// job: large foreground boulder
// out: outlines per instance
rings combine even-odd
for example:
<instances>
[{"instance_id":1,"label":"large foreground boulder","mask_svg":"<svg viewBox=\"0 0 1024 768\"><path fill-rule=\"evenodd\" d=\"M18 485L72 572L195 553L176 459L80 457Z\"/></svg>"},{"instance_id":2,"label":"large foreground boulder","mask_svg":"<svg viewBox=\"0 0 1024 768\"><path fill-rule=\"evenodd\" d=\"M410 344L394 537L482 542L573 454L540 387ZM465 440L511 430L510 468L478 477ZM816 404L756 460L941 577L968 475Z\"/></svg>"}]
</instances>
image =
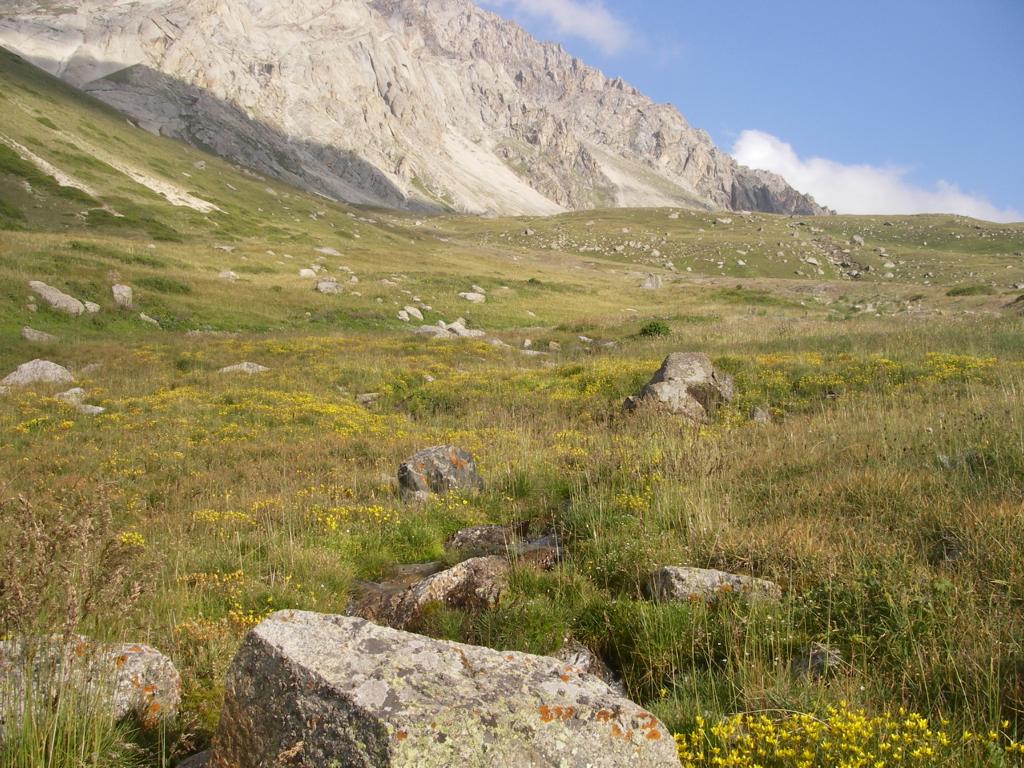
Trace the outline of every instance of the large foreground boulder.
<instances>
[{"instance_id":1,"label":"large foreground boulder","mask_svg":"<svg viewBox=\"0 0 1024 768\"><path fill-rule=\"evenodd\" d=\"M287 611L274 614L249 633L228 671L224 706L209 768L320 768L331 766L434 768L462 766L477 768L608 768L624 766L678 768L676 749L670 733L655 716L617 694L599 680L557 660L446 642L379 627L360 619Z\"/></svg>"},{"instance_id":2,"label":"large foreground boulder","mask_svg":"<svg viewBox=\"0 0 1024 768\"><path fill-rule=\"evenodd\" d=\"M145 645L100 643L81 636L28 638L0 641L0 712L17 718L32 696L41 704L54 698L58 691L74 689L90 700L104 700L116 720L133 717L145 727L152 728L176 716L180 702L181 682L179 674L171 661L157 650Z\"/></svg>"},{"instance_id":3,"label":"large foreground boulder","mask_svg":"<svg viewBox=\"0 0 1024 768\"><path fill-rule=\"evenodd\" d=\"M627 399L624 405L627 410L632 410L644 403L649 403L699 424L708 423L716 407L721 403L731 401L734 394L734 383L731 377L716 370L708 357L699 353L673 353L668 356L650 381L638 394Z\"/></svg>"},{"instance_id":4,"label":"large foreground boulder","mask_svg":"<svg viewBox=\"0 0 1024 768\"><path fill-rule=\"evenodd\" d=\"M419 451L400 465L398 471L398 480L402 496L407 499L426 500L430 493L443 494L455 491L479 491L483 489L483 481L478 473L472 456L463 450L451 445L433 447Z\"/></svg>"},{"instance_id":5,"label":"large foreground boulder","mask_svg":"<svg viewBox=\"0 0 1024 768\"><path fill-rule=\"evenodd\" d=\"M743 575L732 574L717 570L678 566L664 566L655 571L650 580L649 590L653 598L660 601L680 601L701 600L712 603L724 594L736 594L748 596L753 599L776 600L781 599L782 593L781 588L774 582Z\"/></svg>"}]
</instances>

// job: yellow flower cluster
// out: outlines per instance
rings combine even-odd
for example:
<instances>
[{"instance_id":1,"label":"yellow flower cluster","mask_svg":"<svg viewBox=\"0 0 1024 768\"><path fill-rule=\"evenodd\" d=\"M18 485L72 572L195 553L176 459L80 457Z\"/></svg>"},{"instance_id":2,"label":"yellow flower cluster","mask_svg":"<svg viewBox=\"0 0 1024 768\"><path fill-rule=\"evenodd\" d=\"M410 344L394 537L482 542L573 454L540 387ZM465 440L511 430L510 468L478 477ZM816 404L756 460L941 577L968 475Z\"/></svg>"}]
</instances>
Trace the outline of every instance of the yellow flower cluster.
<instances>
[{"instance_id":1,"label":"yellow flower cluster","mask_svg":"<svg viewBox=\"0 0 1024 768\"><path fill-rule=\"evenodd\" d=\"M141 549L146 547L146 541L142 534L133 530L126 530L119 534L118 539L119 543L126 547Z\"/></svg>"},{"instance_id":2,"label":"yellow flower cluster","mask_svg":"<svg viewBox=\"0 0 1024 768\"><path fill-rule=\"evenodd\" d=\"M979 358L967 355L963 355L936 353L927 354L926 365L930 376L941 381L952 380L975 380L996 365L996 358Z\"/></svg>"},{"instance_id":3,"label":"yellow flower cluster","mask_svg":"<svg viewBox=\"0 0 1024 768\"><path fill-rule=\"evenodd\" d=\"M255 524L255 520L253 516L247 513L232 510L220 511L209 509L202 509L194 512L193 517L196 522L218 525L242 524L247 525Z\"/></svg>"},{"instance_id":4,"label":"yellow flower cluster","mask_svg":"<svg viewBox=\"0 0 1024 768\"><path fill-rule=\"evenodd\" d=\"M903 710L874 716L843 703L828 709L822 718L802 713L786 713L779 717L771 717L767 714L738 714L712 725L698 716L693 731L675 736L682 768L895 768L902 765L932 768L962 764L969 754L1013 756L1024 755L1024 745L994 731L984 734L965 732L958 738L949 734L947 721L935 728L921 715Z\"/></svg>"}]
</instances>

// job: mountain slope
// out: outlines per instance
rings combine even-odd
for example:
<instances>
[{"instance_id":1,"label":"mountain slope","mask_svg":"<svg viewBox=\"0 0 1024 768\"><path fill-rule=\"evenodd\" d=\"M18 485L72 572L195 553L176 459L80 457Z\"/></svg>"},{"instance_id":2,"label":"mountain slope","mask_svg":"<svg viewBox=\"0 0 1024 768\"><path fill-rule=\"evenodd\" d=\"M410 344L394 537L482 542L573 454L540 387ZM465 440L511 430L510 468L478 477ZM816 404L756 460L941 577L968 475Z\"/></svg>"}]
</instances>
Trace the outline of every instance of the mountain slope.
<instances>
[{"instance_id":1,"label":"mountain slope","mask_svg":"<svg viewBox=\"0 0 1024 768\"><path fill-rule=\"evenodd\" d=\"M131 3L85 0L76 9L56 2L18 1L0 24L0 43L128 114L150 131L184 140L263 173L344 201L413 209L542 214L582 208L671 205L702 209L725 208L808 214L824 211L773 174L743 168L715 147L706 133L693 129L673 107L656 104L620 80L611 80L552 45L540 44L517 26L462 0L304 0L282 5L250 0L143 0Z\"/></svg>"}]
</instances>

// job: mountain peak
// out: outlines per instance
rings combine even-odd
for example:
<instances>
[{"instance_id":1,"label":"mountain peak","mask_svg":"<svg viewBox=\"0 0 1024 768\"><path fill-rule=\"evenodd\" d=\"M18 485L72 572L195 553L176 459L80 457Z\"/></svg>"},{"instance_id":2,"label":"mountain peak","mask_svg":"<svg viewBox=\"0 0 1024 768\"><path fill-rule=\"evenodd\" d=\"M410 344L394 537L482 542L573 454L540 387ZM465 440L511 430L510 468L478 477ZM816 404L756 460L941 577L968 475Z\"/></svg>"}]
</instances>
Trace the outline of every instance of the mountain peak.
<instances>
[{"instance_id":1,"label":"mountain peak","mask_svg":"<svg viewBox=\"0 0 1024 768\"><path fill-rule=\"evenodd\" d=\"M569 209L656 206L747 209L804 214L824 212L812 199L793 190L780 177L740 167L669 105L656 104L619 78L610 79L554 45L539 43L520 27L465 0L311 0L283 4L259 0L153 0L113 3L91 0L72 12L56 3L22 3L0 23L0 44L120 109L149 130L196 144L252 169L348 202L418 209L451 209L474 213L547 214Z\"/></svg>"}]
</instances>

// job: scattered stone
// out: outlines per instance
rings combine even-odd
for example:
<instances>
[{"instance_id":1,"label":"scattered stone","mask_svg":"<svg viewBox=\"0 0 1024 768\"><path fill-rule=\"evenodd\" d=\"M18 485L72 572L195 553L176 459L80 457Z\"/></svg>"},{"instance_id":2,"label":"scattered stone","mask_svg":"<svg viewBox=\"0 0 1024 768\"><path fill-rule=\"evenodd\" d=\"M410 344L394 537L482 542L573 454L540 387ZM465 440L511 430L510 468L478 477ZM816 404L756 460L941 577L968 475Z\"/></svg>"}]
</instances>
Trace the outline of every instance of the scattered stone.
<instances>
[{"instance_id":1,"label":"scattered stone","mask_svg":"<svg viewBox=\"0 0 1024 768\"><path fill-rule=\"evenodd\" d=\"M436 339L452 339L457 338L449 332L446 327L431 325L423 325L414 330L415 334L431 336Z\"/></svg>"},{"instance_id":2,"label":"scattered stone","mask_svg":"<svg viewBox=\"0 0 1024 768\"><path fill-rule=\"evenodd\" d=\"M477 471L474 460L468 453L452 445L442 445L421 450L400 465L398 472L399 488L406 499L425 500L430 493L445 494L455 491L468 491L473 492L482 490L484 483Z\"/></svg>"},{"instance_id":3,"label":"scattered stone","mask_svg":"<svg viewBox=\"0 0 1024 768\"><path fill-rule=\"evenodd\" d=\"M645 402L650 402L666 409L673 414L682 416L696 423L708 423L718 404L731 401L734 393L734 385L731 377L716 370L707 356L699 353L673 353L668 356L648 384L635 396L628 398L624 405L627 410L632 410Z\"/></svg>"},{"instance_id":4,"label":"scattered stone","mask_svg":"<svg viewBox=\"0 0 1024 768\"><path fill-rule=\"evenodd\" d=\"M655 571L648 586L651 596L658 601L679 601L702 600L713 604L722 594L736 593L756 599L779 600L782 595L781 588L773 582L742 575L737 575L715 570L678 566L664 566Z\"/></svg>"},{"instance_id":5,"label":"scattered stone","mask_svg":"<svg viewBox=\"0 0 1024 768\"><path fill-rule=\"evenodd\" d=\"M175 717L180 703L181 683L179 674L170 660L158 651L145 645L98 643L81 636L55 637L0 640L0 677L6 682L0 689L0 711L17 713L27 696L36 695L51 698L62 688L70 685L102 696L116 721L133 716L145 727L152 728ZM13 702L13 707L2 706Z\"/></svg>"},{"instance_id":6,"label":"scattered stone","mask_svg":"<svg viewBox=\"0 0 1024 768\"><path fill-rule=\"evenodd\" d=\"M225 687L225 703L208 768L250 768L279 766L531 766L535 768L609 768L633 764L653 768L679 768L676 747L667 728L654 716L611 690L605 683L557 660L448 642L379 627L359 619L291 611L275 613L249 633L231 665Z\"/></svg>"},{"instance_id":7,"label":"scattered stone","mask_svg":"<svg viewBox=\"0 0 1024 768\"><path fill-rule=\"evenodd\" d=\"M100 312L101 308L99 304L85 300L84 305L86 313L91 314L95 314Z\"/></svg>"},{"instance_id":8,"label":"scattered stone","mask_svg":"<svg viewBox=\"0 0 1024 768\"><path fill-rule=\"evenodd\" d=\"M662 279L659 275L653 274L648 274L641 286L642 289L647 290L658 290L662 288Z\"/></svg>"},{"instance_id":9,"label":"scattered stone","mask_svg":"<svg viewBox=\"0 0 1024 768\"><path fill-rule=\"evenodd\" d=\"M340 257L341 253L335 249L331 247L321 247L314 250L318 253L327 256Z\"/></svg>"},{"instance_id":10,"label":"scattered stone","mask_svg":"<svg viewBox=\"0 0 1024 768\"><path fill-rule=\"evenodd\" d=\"M549 350L553 352L560 351L562 347L560 343L556 341L549 341L548 346Z\"/></svg>"},{"instance_id":11,"label":"scattered stone","mask_svg":"<svg viewBox=\"0 0 1024 768\"><path fill-rule=\"evenodd\" d=\"M59 341L58 337L48 333L36 330L27 326L21 329L21 336L24 340L36 343L54 343Z\"/></svg>"},{"instance_id":12,"label":"scattered stone","mask_svg":"<svg viewBox=\"0 0 1024 768\"><path fill-rule=\"evenodd\" d=\"M51 307L56 310L75 316L80 316L86 312L86 308L82 301L40 281L32 281L28 284L30 289Z\"/></svg>"},{"instance_id":13,"label":"scattered stone","mask_svg":"<svg viewBox=\"0 0 1024 768\"><path fill-rule=\"evenodd\" d=\"M157 320L151 317L144 313L139 313L139 319L144 322L150 324L159 328L160 324Z\"/></svg>"},{"instance_id":14,"label":"scattered stone","mask_svg":"<svg viewBox=\"0 0 1024 768\"><path fill-rule=\"evenodd\" d=\"M769 424L773 422L773 418L770 411L760 406L755 406L751 411L749 415L750 421L761 424Z\"/></svg>"},{"instance_id":15,"label":"scattered stone","mask_svg":"<svg viewBox=\"0 0 1024 768\"><path fill-rule=\"evenodd\" d=\"M73 382L73 376L66 368L50 361L39 359L35 359L29 362L19 365L17 369L5 377L0 384L8 387L19 386L28 386L38 383L55 383L64 384Z\"/></svg>"},{"instance_id":16,"label":"scattered stone","mask_svg":"<svg viewBox=\"0 0 1024 768\"><path fill-rule=\"evenodd\" d=\"M721 225L731 225L734 221L730 218L717 218L715 221L716 224Z\"/></svg>"},{"instance_id":17,"label":"scattered stone","mask_svg":"<svg viewBox=\"0 0 1024 768\"><path fill-rule=\"evenodd\" d=\"M791 673L797 677L810 677L814 679L820 679L824 678L840 669L843 663L843 658L841 650L832 646L813 642L806 651L793 658L790 665Z\"/></svg>"},{"instance_id":18,"label":"scattered stone","mask_svg":"<svg viewBox=\"0 0 1024 768\"><path fill-rule=\"evenodd\" d=\"M409 305L404 307L404 310L409 317L415 319L419 321L423 321L424 317L422 313L418 308L414 306Z\"/></svg>"},{"instance_id":19,"label":"scattered stone","mask_svg":"<svg viewBox=\"0 0 1024 768\"><path fill-rule=\"evenodd\" d=\"M356 397L356 402L361 405L366 406L373 404L383 395L377 392L358 394Z\"/></svg>"},{"instance_id":20,"label":"scattered stone","mask_svg":"<svg viewBox=\"0 0 1024 768\"><path fill-rule=\"evenodd\" d=\"M226 281L234 282L239 279L238 275L234 271L228 270L222 270L218 275L219 279L228 280Z\"/></svg>"},{"instance_id":21,"label":"scattered stone","mask_svg":"<svg viewBox=\"0 0 1024 768\"><path fill-rule=\"evenodd\" d=\"M318 280L315 285L315 291L327 295L334 295L342 293L342 287L335 278L331 277Z\"/></svg>"},{"instance_id":22,"label":"scattered stone","mask_svg":"<svg viewBox=\"0 0 1024 768\"><path fill-rule=\"evenodd\" d=\"M410 322L410 316L408 312L404 310L400 310L397 314L398 319L403 322Z\"/></svg>"},{"instance_id":23,"label":"scattered stone","mask_svg":"<svg viewBox=\"0 0 1024 768\"><path fill-rule=\"evenodd\" d=\"M85 415L98 415L105 413L106 409L95 405L90 405L85 403L86 393L83 388L77 387L61 393L55 396L56 399L65 403L73 408L78 412Z\"/></svg>"},{"instance_id":24,"label":"scattered stone","mask_svg":"<svg viewBox=\"0 0 1024 768\"><path fill-rule=\"evenodd\" d=\"M237 249L233 246L229 245L215 245L213 249L228 253L232 253Z\"/></svg>"},{"instance_id":25,"label":"scattered stone","mask_svg":"<svg viewBox=\"0 0 1024 768\"><path fill-rule=\"evenodd\" d=\"M865 245L865 241L863 237L859 235L854 235L851 239L854 244L861 247Z\"/></svg>"},{"instance_id":26,"label":"scattered stone","mask_svg":"<svg viewBox=\"0 0 1024 768\"><path fill-rule=\"evenodd\" d=\"M225 367L220 369L219 373L224 374L242 373L250 375L266 372L270 370L269 368L252 362L243 362L238 364Z\"/></svg>"},{"instance_id":27,"label":"scattered stone","mask_svg":"<svg viewBox=\"0 0 1024 768\"><path fill-rule=\"evenodd\" d=\"M315 270L308 268L304 268L299 270L299 278L315 279L317 277L317 273Z\"/></svg>"},{"instance_id":28,"label":"scattered stone","mask_svg":"<svg viewBox=\"0 0 1024 768\"><path fill-rule=\"evenodd\" d=\"M131 309L133 305L133 290L130 286L122 284L116 284L112 286L112 294L116 305L121 308L127 309Z\"/></svg>"},{"instance_id":29,"label":"scattered stone","mask_svg":"<svg viewBox=\"0 0 1024 768\"><path fill-rule=\"evenodd\" d=\"M462 292L457 295L470 303L478 304L486 302L486 295L476 292Z\"/></svg>"}]
</instances>

